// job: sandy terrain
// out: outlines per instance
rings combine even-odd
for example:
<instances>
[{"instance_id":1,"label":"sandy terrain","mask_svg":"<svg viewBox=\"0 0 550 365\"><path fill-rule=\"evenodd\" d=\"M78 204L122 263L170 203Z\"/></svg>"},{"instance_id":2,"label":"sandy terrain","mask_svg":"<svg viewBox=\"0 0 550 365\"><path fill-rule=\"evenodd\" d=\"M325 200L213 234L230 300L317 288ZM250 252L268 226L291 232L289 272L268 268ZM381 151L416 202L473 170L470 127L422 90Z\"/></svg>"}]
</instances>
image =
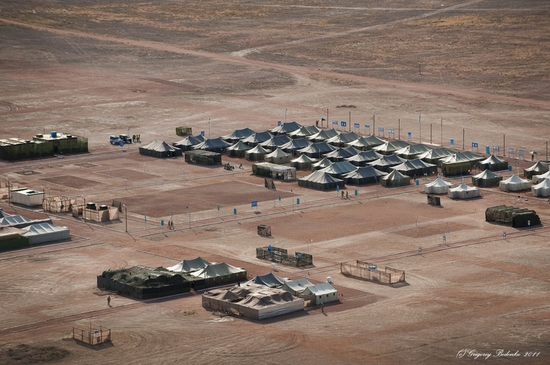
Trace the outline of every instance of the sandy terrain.
<instances>
[{"instance_id":1,"label":"sandy terrain","mask_svg":"<svg viewBox=\"0 0 550 365\"><path fill-rule=\"evenodd\" d=\"M137 143L122 148L108 145L109 134L141 134L143 144L160 139L176 143L175 127L188 126L213 138L246 127L262 132L285 120L310 125L322 117L361 125L356 132L367 133L366 125L381 136L442 145L483 153L486 146L508 160L515 174L532 165L528 152L537 151L536 160L548 160L550 103L548 42L550 5L536 1L381 1L229 2L52 1L0 1L0 138L31 138L35 134L56 131L89 137L89 154L0 163L0 191L7 184L43 189L47 194L79 197L105 205L121 200L129 210L119 220L103 226L64 215L50 215L55 224L71 227L72 241L0 254L0 364L24 364L48 360L56 364L256 363L399 364L430 364L480 362L515 364L545 364L550 362L549 249L550 204L526 191L519 194L484 188L480 199L457 202L442 196L442 207L427 206L423 183L393 190L378 186L346 187L351 199L343 200L335 193L301 189L296 182L278 183L276 193L263 188L263 179L251 175L251 162L224 156L224 161L245 166L232 171L188 165L182 158L159 160L139 155ZM250 276L269 273L272 264L255 259L255 248L269 244L312 253L315 267L301 269L277 265L277 275L323 282L330 275L343 298L340 304L306 310L300 314L259 322L215 315L202 309L200 293L142 302L96 289L96 276L106 269L140 265L165 267L198 256L246 268ZM359 259L406 270L407 286L391 287L342 277L338 264ZM542 227L514 229L485 222L485 208L502 204L534 209L542 219ZM68 339L73 326L86 327L91 323L112 329L113 343L93 350ZM10 205L3 199L0 206L5 212L44 218L44 212ZM257 236L258 224L271 224L273 238ZM174 220L174 232L161 228L160 221Z\"/></svg>"}]
</instances>

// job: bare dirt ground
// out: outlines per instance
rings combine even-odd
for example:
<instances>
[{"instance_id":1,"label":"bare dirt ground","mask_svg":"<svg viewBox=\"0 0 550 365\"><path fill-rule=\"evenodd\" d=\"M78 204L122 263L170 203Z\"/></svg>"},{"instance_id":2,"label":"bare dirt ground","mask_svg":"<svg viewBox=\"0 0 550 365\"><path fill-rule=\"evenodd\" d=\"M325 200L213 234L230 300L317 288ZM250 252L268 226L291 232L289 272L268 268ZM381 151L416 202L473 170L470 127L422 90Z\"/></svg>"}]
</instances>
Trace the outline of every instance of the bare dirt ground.
<instances>
[{"instance_id":1,"label":"bare dirt ground","mask_svg":"<svg viewBox=\"0 0 550 365\"><path fill-rule=\"evenodd\" d=\"M319 192L298 187L296 183L278 183L276 193L263 188L263 179L251 176L251 162L223 157L225 161L245 167L231 171L187 165L183 159L156 160L138 154L139 143L119 148L108 144L109 134L142 134L142 145L156 139L177 142L176 126L192 126L195 134L216 137L244 127L263 132L286 120L309 125L321 117L361 124L355 131L365 133L367 124L380 136L427 142L483 153L486 145L510 162L515 174L532 165L528 152L536 150L536 160L547 160L550 109L549 64L550 5L537 1L391 1L297 2L61 1L0 1L0 138L18 137L30 139L35 134L56 131L89 137L90 154L9 163L0 161L1 191L7 183L44 190L46 194L79 197L105 205L117 200L127 205L128 213L109 225L92 224L66 215L51 215L55 224L71 227L72 241L0 254L0 364L48 362L59 364L169 363L324 363L435 364L480 361L511 364L545 364L550 362L549 249L550 204L526 192L510 193L484 188L480 200L454 201L442 196L442 208L427 206L422 184L393 190L379 186L347 187L351 199L342 201L335 192ZM303 269L277 266L277 274L294 279L302 277L321 283L330 275L343 298L341 303L301 314L260 322L217 316L201 308L200 292L161 300L138 301L97 290L95 277L106 269L140 265L165 267L198 256L246 268L250 276L270 272L272 264L255 259L255 248L270 244L314 255L314 267ZM407 285L395 288L343 277L338 264L359 259L406 270ZM518 230L485 222L485 208L503 204L535 209L544 226ZM91 323L113 329L113 345L90 349L68 339L73 326L86 327ZM4 199L0 205L6 212L43 218L44 212L11 205ZM272 239L257 235L258 224L272 225ZM161 228L160 221L174 220L174 232ZM106 295L111 294L113 307L107 307Z\"/></svg>"}]
</instances>

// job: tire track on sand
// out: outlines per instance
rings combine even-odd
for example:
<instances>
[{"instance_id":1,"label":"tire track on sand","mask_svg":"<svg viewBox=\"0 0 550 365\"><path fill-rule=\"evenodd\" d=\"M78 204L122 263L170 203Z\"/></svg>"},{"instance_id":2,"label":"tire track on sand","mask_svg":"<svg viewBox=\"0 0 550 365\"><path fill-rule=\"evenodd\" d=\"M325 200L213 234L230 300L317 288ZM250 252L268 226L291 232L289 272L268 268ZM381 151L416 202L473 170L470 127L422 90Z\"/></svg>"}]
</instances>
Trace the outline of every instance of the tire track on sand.
<instances>
[{"instance_id":1,"label":"tire track on sand","mask_svg":"<svg viewBox=\"0 0 550 365\"><path fill-rule=\"evenodd\" d=\"M306 77L312 74L320 75L329 78L351 81L367 85L372 89L391 89L392 93L410 96L410 93L435 95L440 96L449 96L468 99L481 100L533 107L550 110L550 101L521 98L510 96L491 94L486 91L478 91L463 87L453 87L431 84L421 84L398 81L378 79L374 78L308 68L303 66L286 65L248 59L241 56L189 50L177 45L167 43L103 35L74 30L65 30L36 25L0 18L0 22L11 25L23 27L67 37L79 37L93 39L104 42L117 43L135 47L205 58L221 62L245 65L258 68L273 68L297 76ZM451 10L450 7L436 11L440 13ZM462 5L468 5L477 2L473 1Z\"/></svg>"}]
</instances>

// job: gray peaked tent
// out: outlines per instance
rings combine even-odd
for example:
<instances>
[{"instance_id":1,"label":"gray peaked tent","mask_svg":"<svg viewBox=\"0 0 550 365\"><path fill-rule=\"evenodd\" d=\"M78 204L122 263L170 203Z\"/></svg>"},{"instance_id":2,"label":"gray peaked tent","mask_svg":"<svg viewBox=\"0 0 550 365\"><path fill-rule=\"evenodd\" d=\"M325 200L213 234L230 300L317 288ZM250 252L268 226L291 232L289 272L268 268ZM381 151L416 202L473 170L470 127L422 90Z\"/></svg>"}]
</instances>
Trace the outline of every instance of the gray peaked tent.
<instances>
[{"instance_id":1,"label":"gray peaked tent","mask_svg":"<svg viewBox=\"0 0 550 365\"><path fill-rule=\"evenodd\" d=\"M284 152L282 149L278 148L272 152L265 155L264 156L264 160L271 163L278 164L284 164L290 162L291 156L291 154Z\"/></svg>"},{"instance_id":2,"label":"gray peaked tent","mask_svg":"<svg viewBox=\"0 0 550 365\"><path fill-rule=\"evenodd\" d=\"M318 170L307 176L298 180L298 185L301 187L310 188L320 190L334 190L338 187L339 188L344 188L344 181L333 177L329 174Z\"/></svg>"},{"instance_id":3,"label":"gray peaked tent","mask_svg":"<svg viewBox=\"0 0 550 365\"><path fill-rule=\"evenodd\" d=\"M313 125L309 126L303 126L300 128L292 132L288 133L288 135L292 138L304 138L310 136L319 132L320 130L317 126Z\"/></svg>"},{"instance_id":4,"label":"gray peaked tent","mask_svg":"<svg viewBox=\"0 0 550 365\"><path fill-rule=\"evenodd\" d=\"M315 170L319 170L330 166L334 163L327 158L324 158L312 164L312 169ZM306 156L308 155L304 155L302 156Z\"/></svg>"},{"instance_id":5,"label":"gray peaked tent","mask_svg":"<svg viewBox=\"0 0 550 365\"><path fill-rule=\"evenodd\" d=\"M26 232L21 235L29 239L29 245L38 244L56 241L66 240L70 240L70 228L64 227L56 226L50 223L45 222L39 223L32 224L21 229Z\"/></svg>"},{"instance_id":6,"label":"gray peaked tent","mask_svg":"<svg viewBox=\"0 0 550 365\"><path fill-rule=\"evenodd\" d=\"M165 142L160 140L156 140L143 147L139 147L139 153L142 155L154 157L159 158L164 158L182 156L183 154L182 150L178 148L171 146Z\"/></svg>"},{"instance_id":7,"label":"gray peaked tent","mask_svg":"<svg viewBox=\"0 0 550 365\"><path fill-rule=\"evenodd\" d=\"M310 141L315 142L322 142L334 137L338 135L340 132L335 129L331 129L321 130L317 133L309 136L307 137Z\"/></svg>"},{"instance_id":8,"label":"gray peaked tent","mask_svg":"<svg viewBox=\"0 0 550 365\"><path fill-rule=\"evenodd\" d=\"M324 155L333 151L337 148L325 142L316 142L305 148L299 150L299 152L307 155L310 157L315 158L319 158Z\"/></svg>"},{"instance_id":9,"label":"gray peaked tent","mask_svg":"<svg viewBox=\"0 0 550 365\"><path fill-rule=\"evenodd\" d=\"M346 147L344 148L339 148L325 155L325 157L329 159L334 162L343 161L347 158L351 157L358 154L360 151L356 149L353 147Z\"/></svg>"},{"instance_id":10,"label":"gray peaked tent","mask_svg":"<svg viewBox=\"0 0 550 365\"><path fill-rule=\"evenodd\" d=\"M385 155L389 155L393 154L398 150L403 148L409 145L408 143L400 140L396 140L396 141L389 142L389 141L381 145L373 147L372 149L381 154Z\"/></svg>"},{"instance_id":11,"label":"gray peaked tent","mask_svg":"<svg viewBox=\"0 0 550 365\"><path fill-rule=\"evenodd\" d=\"M521 179L518 175L514 174L509 178L505 180L500 181L499 184L499 188L504 191L517 191L526 190L530 188L531 184L529 180Z\"/></svg>"},{"instance_id":12,"label":"gray peaked tent","mask_svg":"<svg viewBox=\"0 0 550 365\"><path fill-rule=\"evenodd\" d=\"M341 133L333 137L326 140L326 142L332 145L339 147L343 147L354 141L359 139L361 136L354 132L341 132Z\"/></svg>"},{"instance_id":13,"label":"gray peaked tent","mask_svg":"<svg viewBox=\"0 0 550 365\"><path fill-rule=\"evenodd\" d=\"M480 192L479 189L480 188L467 186L466 184L462 183L462 184L458 186L455 188L450 188L447 194L449 198L454 199L466 199L478 197L480 196Z\"/></svg>"},{"instance_id":14,"label":"gray peaked tent","mask_svg":"<svg viewBox=\"0 0 550 365\"><path fill-rule=\"evenodd\" d=\"M297 158L290 161L290 166L295 168L299 170L311 170L312 168L312 164L318 160L310 158L306 155L301 155L301 156Z\"/></svg>"},{"instance_id":15,"label":"gray peaked tent","mask_svg":"<svg viewBox=\"0 0 550 365\"><path fill-rule=\"evenodd\" d=\"M342 161L340 162L336 162L327 167L324 168L318 171L320 171L325 172L329 174L334 177L340 178L344 175L357 169L357 167L349 162L347 161Z\"/></svg>"},{"instance_id":16,"label":"gray peaked tent","mask_svg":"<svg viewBox=\"0 0 550 365\"><path fill-rule=\"evenodd\" d=\"M369 151L362 151L355 155L347 158L345 158L345 160L357 166L365 166L370 162L372 162L379 159L383 156L372 150L367 150Z\"/></svg>"},{"instance_id":17,"label":"gray peaked tent","mask_svg":"<svg viewBox=\"0 0 550 365\"><path fill-rule=\"evenodd\" d=\"M441 148L437 148L429 150L417 156L419 158L426 162L431 163L438 163L438 161L454 154L454 152L446 148L440 147Z\"/></svg>"},{"instance_id":18,"label":"gray peaked tent","mask_svg":"<svg viewBox=\"0 0 550 365\"><path fill-rule=\"evenodd\" d=\"M415 144L413 145L409 145L395 151L395 154L401 157L408 159L414 159L418 158L418 156L431 150L431 148L424 144Z\"/></svg>"},{"instance_id":19,"label":"gray peaked tent","mask_svg":"<svg viewBox=\"0 0 550 365\"><path fill-rule=\"evenodd\" d=\"M243 142L252 147L254 147L259 144L267 141L271 139L273 136L270 132L267 131L263 132L257 132L241 140Z\"/></svg>"},{"instance_id":20,"label":"gray peaked tent","mask_svg":"<svg viewBox=\"0 0 550 365\"><path fill-rule=\"evenodd\" d=\"M248 137L254 134L255 132L249 128L245 128L243 129L235 130L235 131L227 135L221 137L223 140L232 144L237 142L238 141Z\"/></svg>"},{"instance_id":21,"label":"gray peaked tent","mask_svg":"<svg viewBox=\"0 0 550 365\"><path fill-rule=\"evenodd\" d=\"M484 171L474 176L472 176L472 183L474 186L481 187L491 187L498 186L500 181L504 178L503 177L489 170L484 170Z\"/></svg>"},{"instance_id":22,"label":"gray peaked tent","mask_svg":"<svg viewBox=\"0 0 550 365\"><path fill-rule=\"evenodd\" d=\"M378 146L382 145L387 141L385 141L374 135L371 135L367 137L361 137L358 139L349 143L348 142L348 146L351 146L361 150L370 150L375 147Z\"/></svg>"},{"instance_id":23,"label":"gray peaked tent","mask_svg":"<svg viewBox=\"0 0 550 365\"><path fill-rule=\"evenodd\" d=\"M384 156L377 160L368 163L368 165L372 166L376 168L381 171L387 172L391 172L391 167L401 164L406 161L406 160L396 155L390 155L388 156Z\"/></svg>"},{"instance_id":24,"label":"gray peaked tent","mask_svg":"<svg viewBox=\"0 0 550 365\"><path fill-rule=\"evenodd\" d=\"M531 187L532 195L536 197L549 197L550 195L550 179L544 179L542 182L536 185Z\"/></svg>"},{"instance_id":25,"label":"gray peaked tent","mask_svg":"<svg viewBox=\"0 0 550 365\"><path fill-rule=\"evenodd\" d=\"M401 174L398 170L394 170L387 175L383 176L380 180L381 185L387 187L394 187L405 186L410 185L410 177L406 175Z\"/></svg>"},{"instance_id":26,"label":"gray peaked tent","mask_svg":"<svg viewBox=\"0 0 550 365\"><path fill-rule=\"evenodd\" d=\"M246 160L253 161L263 161L265 155L269 153L271 151L264 149L261 145L257 145L257 146L247 151L245 151L245 156Z\"/></svg>"},{"instance_id":27,"label":"gray peaked tent","mask_svg":"<svg viewBox=\"0 0 550 365\"><path fill-rule=\"evenodd\" d=\"M535 175L540 175L545 173L549 171L549 167L548 167L539 161L532 166L524 170L524 176L526 179L530 179Z\"/></svg>"},{"instance_id":28,"label":"gray peaked tent","mask_svg":"<svg viewBox=\"0 0 550 365\"><path fill-rule=\"evenodd\" d=\"M549 171L545 173L540 175L533 175L532 179L533 183L537 184L545 180L546 179L550 179L550 171Z\"/></svg>"},{"instance_id":29,"label":"gray peaked tent","mask_svg":"<svg viewBox=\"0 0 550 365\"><path fill-rule=\"evenodd\" d=\"M424 187L424 192L428 194L447 194L450 188L452 188L453 184L449 182L447 182L442 179L438 177L433 182L425 184Z\"/></svg>"},{"instance_id":30,"label":"gray peaked tent","mask_svg":"<svg viewBox=\"0 0 550 365\"><path fill-rule=\"evenodd\" d=\"M477 167L482 170L498 171L503 170L507 170L508 168L508 162L504 160L500 159L493 155L492 155L487 158L479 162L478 161Z\"/></svg>"},{"instance_id":31,"label":"gray peaked tent","mask_svg":"<svg viewBox=\"0 0 550 365\"><path fill-rule=\"evenodd\" d=\"M272 150L272 151L279 147L280 147L291 141L291 138L284 134L280 135L276 135L274 136L270 139L266 141L259 144L261 146L266 149Z\"/></svg>"},{"instance_id":32,"label":"gray peaked tent","mask_svg":"<svg viewBox=\"0 0 550 365\"><path fill-rule=\"evenodd\" d=\"M300 297L301 295L307 287L312 286L314 285L305 278L301 278L301 279L285 281L283 285L282 284L281 289L286 291L295 296L296 296Z\"/></svg>"},{"instance_id":33,"label":"gray peaked tent","mask_svg":"<svg viewBox=\"0 0 550 365\"><path fill-rule=\"evenodd\" d=\"M297 130L301 128L302 126L298 123L294 121L292 122L286 122L274 128L270 131L271 133L276 135L281 134L287 134Z\"/></svg>"},{"instance_id":34,"label":"gray peaked tent","mask_svg":"<svg viewBox=\"0 0 550 365\"><path fill-rule=\"evenodd\" d=\"M240 158L245 157L245 152L253 148L241 141L239 141L234 144L233 145L226 148L226 154L231 157L238 157Z\"/></svg>"},{"instance_id":35,"label":"gray peaked tent","mask_svg":"<svg viewBox=\"0 0 550 365\"><path fill-rule=\"evenodd\" d=\"M298 153L298 151L311 145L313 143L306 138L296 138L281 146L279 147L285 152L293 154L293 155Z\"/></svg>"},{"instance_id":36,"label":"gray peaked tent","mask_svg":"<svg viewBox=\"0 0 550 365\"><path fill-rule=\"evenodd\" d=\"M204 136L200 135L196 136L188 136L181 140L177 142L173 143L173 146L179 148L183 151L187 151L190 150L195 149L194 146L195 146L205 141L205 140Z\"/></svg>"},{"instance_id":37,"label":"gray peaked tent","mask_svg":"<svg viewBox=\"0 0 550 365\"><path fill-rule=\"evenodd\" d=\"M391 167L392 170L396 170L407 176L413 177L425 175L430 176L428 175L433 175L437 173L437 166L433 164L429 164L419 159L413 160L408 160L398 165Z\"/></svg>"},{"instance_id":38,"label":"gray peaked tent","mask_svg":"<svg viewBox=\"0 0 550 365\"><path fill-rule=\"evenodd\" d=\"M258 276L256 276L252 279L244 284L243 286L246 286L251 284L262 285L271 288L280 288L285 282L285 280L277 276L272 273L269 273L264 275Z\"/></svg>"},{"instance_id":39,"label":"gray peaked tent","mask_svg":"<svg viewBox=\"0 0 550 365\"><path fill-rule=\"evenodd\" d=\"M195 149L200 150L204 150L212 152L223 153L227 147L231 146L231 144L227 142L220 138L217 138L213 139L207 139L203 142L195 146Z\"/></svg>"},{"instance_id":40,"label":"gray peaked tent","mask_svg":"<svg viewBox=\"0 0 550 365\"><path fill-rule=\"evenodd\" d=\"M387 175L387 173L378 170L371 166L365 167L360 167L353 171L343 175L344 181L345 179L346 184L357 185L363 185L373 183L378 183L383 176Z\"/></svg>"}]
</instances>

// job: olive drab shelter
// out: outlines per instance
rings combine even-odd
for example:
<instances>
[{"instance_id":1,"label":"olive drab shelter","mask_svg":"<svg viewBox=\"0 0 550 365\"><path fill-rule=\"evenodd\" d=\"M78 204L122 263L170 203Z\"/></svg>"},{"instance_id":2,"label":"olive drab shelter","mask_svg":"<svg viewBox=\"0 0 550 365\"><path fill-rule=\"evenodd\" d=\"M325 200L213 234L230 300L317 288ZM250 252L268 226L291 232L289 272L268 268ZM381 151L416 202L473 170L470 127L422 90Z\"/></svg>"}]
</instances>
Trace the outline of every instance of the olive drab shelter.
<instances>
[{"instance_id":1,"label":"olive drab shelter","mask_svg":"<svg viewBox=\"0 0 550 365\"><path fill-rule=\"evenodd\" d=\"M526 169L524 169L524 176L526 179L530 179L534 176L543 174L549 171L549 167L543 164L542 162L538 161L532 166Z\"/></svg>"},{"instance_id":2,"label":"olive drab shelter","mask_svg":"<svg viewBox=\"0 0 550 365\"><path fill-rule=\"evenodd\" d=\"M357 154L347 158L345 158L345 160L355 165L360 167L365 166L370 162L380 159L383 155L379 154L376 152L372 150L367 150L369 151L362 151Z\"/></svg>"},{"instance_id":3,"label":"olive drab shelter","mask_svg":"<svg viewBox=\"0 0 550 365\"><path fill-rule=\"evenodd\" d=\"M479 162L478 161L477 167L482 170L498 171L503 170L508 170L508 162L497 157L493 155L492 155L487 158Z\"/></svg>"},{"instance_id":4,"label":"olive drab shelter","mask_svg":"<svg viewBox=\"0 0 550 365\"><path fill-rule=\"evenodd\" d=\"M331 164L331 165L320 170L319 171L325 172L333 176L333 177L342 178L342 176L357 169L357 167L349 162L347 161L341 161L339 162L335 162Z\"/></svg>"},{"instance_id":5,"label":"olive drab shelter","mask_svg":"<svg viewBox=\"0 0 550 365\"><path fill-rule=\"evenodd\" d=\"M502 181L503 177L487 169L480 173L476 175L472 176L472 185L479 187L491 187L498 186L500 181Z\"/></svg>"},{"instance_id":6,"label":"olive drab shelter","mask_svg":"<svg viewBox=\"0 0 550 365\"><path fill-rule=\"evenodd\" d=\"M315 134L318 133L321 129L314 125L310 125L312 126L303 126L296 130L289 133L287 135L294 139L300 138L304 138Z\"/></svg>"},{"instance_id":7,"label":"olive drab shelter","mask_svg":"<svg viewBox=\"0 0 550 365\"><path fill-rule=\"evenodd\" d=\"M249 128L246 128L242 129L236 130L229 134L224 136L221 136L221 139L227 142L231 143L235 143L254 134L255 132Z\"/></svg>"},{"instance_id":8,"label":"olive drab shelter","mask_svg":"<svg viewBox=\"0 0 550 365\"><path fill-rule=\"evenodd\" d=\"M195 149L195 146L205 141L205 140L204 136L200 135L196 136L188 136L181 140L172 144L175 147L179 148L183 151L186 151Z\"/></svg>"},{"instance_id":9,"label":"olive drab shelter","mask_svg":"<svg viewBox=\"0 0 550 365\"><path fill-rule=\"evenodd\" d=\"M364 185L372 183L378 183L383 176L388 174L379 170L378 170L371 166L366 166L364 167L359 167L355 170L348 173L342 176L346 184L357 185Z\"/></svg>"},{"instance_id":10,"label":"olive drab shelter","mask_svg":"<svg viewBox=\"0 0 550 365\"><path fill-rule=\"evenodd\" d=\"M223 153L227 147L231 146L231 144L227 142L220 138L216 138L214 139L207 139L201 143L195 146L193 149L211 151L209 152Z\"/></svg>"},{"instance_id":11,"label":"olive drab shelter","mask_svg":"<svg viewBox=\"0 0 550 365\"><path fill-rule=\"evenodd\" d=\"M292 140L292 139L285 134L280 134L282 135L275 135L270 139L266 141L259 144L262 147L271 151L272 151L286 144Z\"/></svg>"},{"instance_id":12,"label":"olive drab shelter","mask_svg":"<svg viewBox=\"0 0 550 365\"><path fill-rule=\"evenodd\" d=\"M396 170L393 170L388 174L382 177L380 180L381 185L387 187L397 187L410 185L410 180L412 179L408 176L403 174Z\"/></svg>"},{"instance_id":13,"label":"olive drab shelter","mask_svg":"<svg viewBox=\"0 0 550 365\"><path fill-rule=\"evenodd\" d=\"M399 140L395 140L397 141L388 141L386 142L381 145L373 147L372 149L379 153L383 155L392 155L398 150L408 146L409 145L407 142Z\"/></svg>"},{"instance_id":14,"label":"olive drab shelter","mask_svg":"<svg viewBox=\"0 0 550 365\"><path fill-rule=\"evenodd\" d=\"M230 157L236 157L241 158L245 157L245 152L253 148L241 141L239 141L234 144L233 145L226 148L225 153Z\"/></svg>"},{"instance_id":15,"label":"olive drab shelter","mask_svg":"<svg viewBox=\"0 0 550 365\"><path fill-rule=\"evenodd\" d=\"M407 159L414 159L418 158L418 156L431 150L431 148L424 144L412 144L414 145L409 145L395 151L394 154Z\"/></svg>"},{"instance_id":16,"label":"olive drab shelter","mask_svg":"<svg viewBox=\"0 0 550 365\"><path fill-rule=\"evenodd\" d=\"M246 160L253 161L262 161L264 160L264 156L270 152L271 151L267 150L260 145L258 145L253 148L249 150L245 151L245 156Z\"/></svg>"},{"instance_id":17,"label":"olive drab shelter","mask_svg":"<svg viewBox=\"0 0 550 365\"><path fill-rule=\"evenodd\" d=\"M401 164L406 161L406 160L396 155L386 155L388 156L383 156L379 159L368 163L369 166L372 166L376 168L381 171L387 172L391 172L391 167Z\"/></svg>"},{"instance_id":18,"label":"olive drab shelter","mask_svg":"<svg viewBox=\"0 0 550 365\"><path fill-rule=\"evenodd\" d=\"M299 153L298 152L298 151L311 145L313 143L310 141L305 137L303 138L299 138L293 139L287 143L279 147L285 152L290 153L294 155Z\"/></svg>"},{"instance_id":19,"label":"olive drab shelter","mask_svg":"<svg viewBox=\"0 0 550 365\"><path fill-rule=\"evenodd\" d=\"M333 128L331 129L330 129L321 130L317 133L306 137L311 141L314 142L323 142L340 134L340 132Z\"/></svg>"},{"instance_id":20,"label":"olive drab shelter","mask_svg":"<svg viewBox=\"0 0 550 365\"><path fill-rule=\"evenodd\" d=\"M165 142L160 140L156 140L145 146L139 148L139 153L142 155L154 157L159 158L178 157L183 155L183 151L181 149L171 146Z\"/></svg>"},{"instance_id":21,"label":"olive drab shelter","mask_svg":"<svg viewBox=\"0 0 550 365\"><path fill-rule=\"evenodd\" d=\"M285 164L289 162L291 158L291 154L285 152L281 149L280 148L276 148L273 152L264 155L264 160L271 163L278 164Z\"/></svg>"},{"instance_id":22,"label":"olive drab shelter","mask_svg":"<svg viewBox=\"0 0 550 365\"><path fill-rule=\"evenodd\" d=\"M353 147L342 147L326 154L325 157L334 162L344 161L345 159L353 156L359 154L357 153L361 152Z\"/></svg>"},{"instance_id":23,"label":"olive drab shelter","mask_svg":"<svg viewBox=\"0 0 550 365\"><path fill-rule=\"evenodd\" d=\"M292 122L286 122L270 130L271 133L275 135L283 134L287 134L297 130L301 128L303 126L298 123L294 121Z\"/></svg>"},{"instance_id":24,"label":"olive drab shelter","mask_svg":"<svg viewBox=\"0 0 550 365\"><path fill-rule=\"evenodd\" d=\"M298 170L311 170L312 168L312 164L316 162L318 160L309 157L306 155L300 155L299 157L290 161L290 167L294 167Z\"/></svg>"},{"instance_id":25,"label":"olive drab shelter","mask_svg":"<svg viewBox=\"0 0 550 365\"><path fill-rule=\"evenodd\" d=\"M350 143L360 138L361 136L354 132L342 132L337 135L326 140L326 142L332 145L339 147L344 147L348 145Z\"/></svg>"},{"instance_id":26,"label":"olive drab shelter","mask_svg":"<svg viewBox=\"0 0 550 365\"><path fill-rule=\"evenodd\" d=\"M349 143L348 142L348 146L354 147L361 150L365 151L366 150L370 150L377 146L384 145L385 141L374 135L371 135L367 137L361 137L358 139Z\"/></svg>"},{"instance_id":27,"label":"olive drab shelter","mask_svg":"<svg viewBox=\"0 0 550 365\"><path fill-rule=\"evenodd\" d=\"M252 147L254 147L259 144L264 142L272 138L273 136L270 132L266 131L264 132L257 132L243 139L242 138L242 142Z\"/></svg>"},{"instance_id":28,"label":"olive drab shelter","mask_svg":"<svg viewBox=\"0 0 550 365\"><path fill-rule=\"evenodd\" d=\"M309 146L298 151L299 152L313 158L319 158L324 155L333 151L337 148L325 142L315 142Z\"/></svg>"},{"instance_id":29,"label":"olive drab shelter","mask_svg":"<svg viewBox=\"0 0 550 365\"><path fill-rule=\"evenodd\" d=\"M298 179L298 186L302 187L320 190L334 190L338 187L339 188L344 188L345 184L343 180L332 177L331 175L323 171L317 170L303 178Z\"/></svg>"}]
</instances>

